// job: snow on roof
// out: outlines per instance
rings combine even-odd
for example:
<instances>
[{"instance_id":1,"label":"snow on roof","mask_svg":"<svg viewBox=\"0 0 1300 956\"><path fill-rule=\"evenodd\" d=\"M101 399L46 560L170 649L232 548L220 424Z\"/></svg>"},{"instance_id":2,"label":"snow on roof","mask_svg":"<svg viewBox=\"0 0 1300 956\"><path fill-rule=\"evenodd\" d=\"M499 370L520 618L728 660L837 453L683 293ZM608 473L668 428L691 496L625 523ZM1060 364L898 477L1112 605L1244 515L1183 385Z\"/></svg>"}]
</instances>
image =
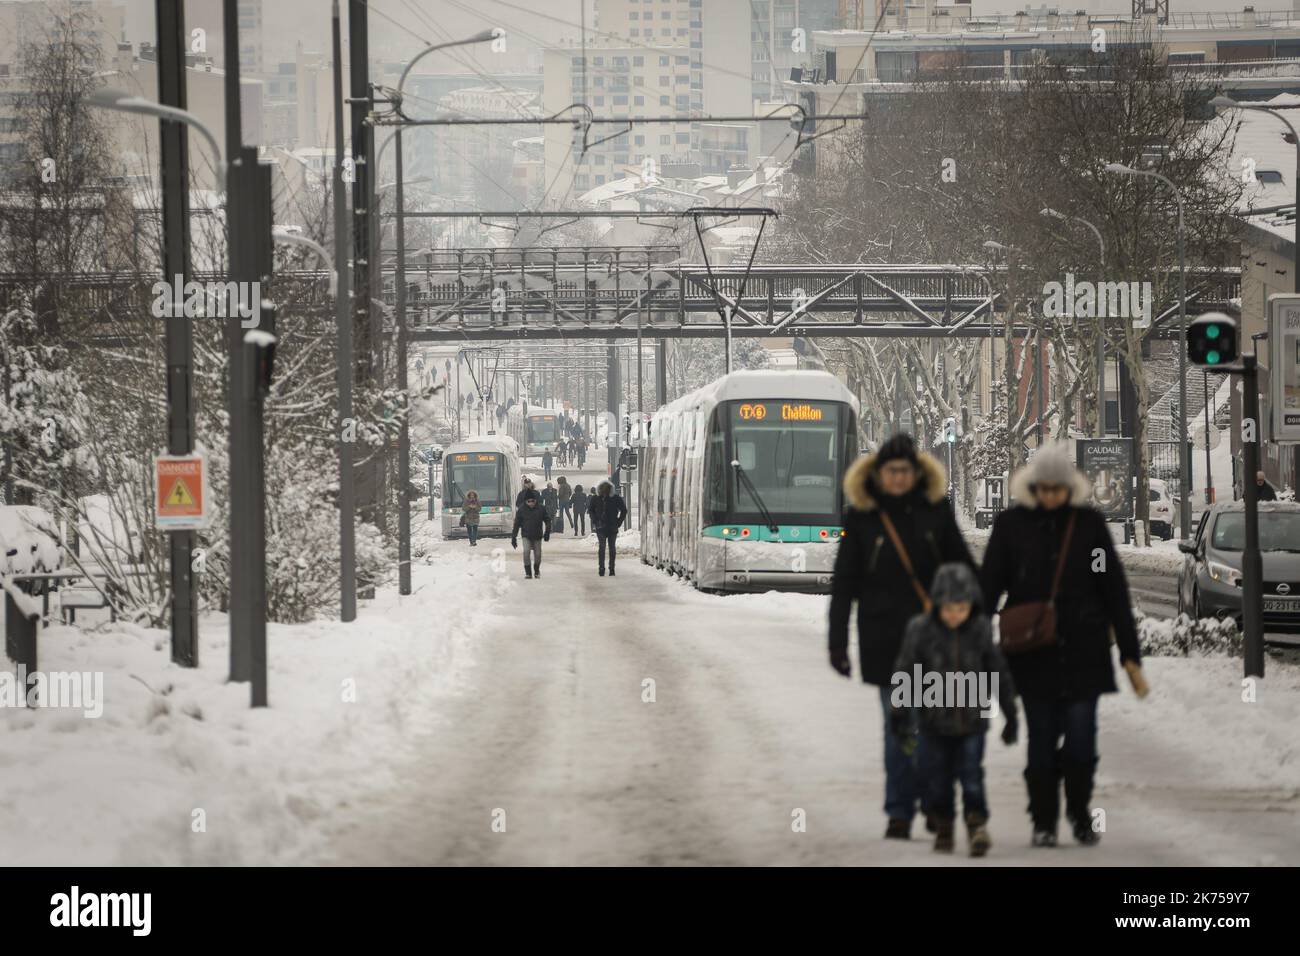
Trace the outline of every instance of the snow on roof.
<instances>
[{"instance_id":1,"label":"snow on roof","mask_svg":"<svg viewBox=\"0 0 1300 956\"><path fill-rule=\"evenodd\" d=\"M501 435L494 436L471 436L450 444L443 453L448 456L457 452L489 449L512 455L518 455L518 444L512 437Z\"/></svg>"},{"instance_id":2,"label":"snow on roof","mask_svg":"<svg viewBox=\"0 0 1300 956\"><path fill-rule=\"evenodd\" d=\"M1295 242L1296 231L1294 218L1275 214L1252 216L1250 210L1295 204L1296 200L1296 146L1286 141L1287 128L1274 116L1255 110L1241 110L1234 112L1239 124L1229 171L1230 175L1241 175L1253 161L1256 183L1245 188L1238 209L1251 223L1278 237L1290 242ZM1269 106L1300 105L1300 96L1282 94L1269 101ZM1297 115L1292 123L1300 119Z\"/></svg>"}]
</instances>

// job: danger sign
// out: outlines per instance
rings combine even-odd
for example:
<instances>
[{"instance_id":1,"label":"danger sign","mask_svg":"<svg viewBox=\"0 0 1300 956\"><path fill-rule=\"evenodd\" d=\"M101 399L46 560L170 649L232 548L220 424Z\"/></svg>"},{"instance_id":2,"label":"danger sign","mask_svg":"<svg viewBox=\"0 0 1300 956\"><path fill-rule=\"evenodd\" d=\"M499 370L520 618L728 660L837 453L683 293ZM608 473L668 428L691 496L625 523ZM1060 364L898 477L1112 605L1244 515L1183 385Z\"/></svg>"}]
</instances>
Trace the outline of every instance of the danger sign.
<instances>
[{"instance_id":1,"label":"danger sign","mask_svg":"<svg viewBox=\"0 0 1300 956\"><path fill-rule=\"evenodd\" d=\"M211 519L206 504L206 462L203 456L197 454L185 456L160 456L155 459L156 477L156 527L167 530L189 530L207 527Z\"/></svg>"}]
</instances>

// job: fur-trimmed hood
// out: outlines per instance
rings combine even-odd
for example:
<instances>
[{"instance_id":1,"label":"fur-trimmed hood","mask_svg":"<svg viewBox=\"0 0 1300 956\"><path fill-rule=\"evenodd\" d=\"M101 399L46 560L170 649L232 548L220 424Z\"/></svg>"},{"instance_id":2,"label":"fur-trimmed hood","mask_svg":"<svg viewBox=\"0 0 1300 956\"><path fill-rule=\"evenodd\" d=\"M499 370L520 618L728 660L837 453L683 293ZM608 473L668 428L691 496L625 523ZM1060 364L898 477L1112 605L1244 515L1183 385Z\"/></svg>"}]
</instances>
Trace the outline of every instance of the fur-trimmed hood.
<instances>
[{"instance_id":1,"label":"fur-trimmed hood","mask_svg":"<svg viewBox=\"0 0 1300 956\"><path fill-rule=\"evenodd\" d=\"M876 457L875 453L861 456L852 463L845 473L843 487L846 501L855 510L867 512L876 509L878 492ZM945 498L947 490L947 476L944 467L931 455L920 451L917 456L919 472L918 486L929 503L937 504Z\"/></svg>"}]
</instances>

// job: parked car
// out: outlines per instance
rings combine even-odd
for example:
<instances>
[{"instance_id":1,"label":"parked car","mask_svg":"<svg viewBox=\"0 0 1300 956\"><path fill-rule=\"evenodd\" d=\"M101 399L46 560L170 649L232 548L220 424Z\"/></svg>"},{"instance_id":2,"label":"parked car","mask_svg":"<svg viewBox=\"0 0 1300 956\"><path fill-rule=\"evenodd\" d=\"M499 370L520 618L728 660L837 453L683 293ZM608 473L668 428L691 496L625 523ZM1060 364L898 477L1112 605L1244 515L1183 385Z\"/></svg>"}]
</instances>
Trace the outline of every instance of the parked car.
<instances>
[{"instance_id":1,"label":"parked car","mask_svg":"<svg viewBox=\"0 0 1300 956\"><path fill-rule=\"evenodd\" d=\"M1163 479L1151 478L1149 482L1149 518L1151 534L1165 540L1173 539L1175 525L1177 518L1175 501L1170 497L1166 483Z\"/></svg>"},{"instance_id":2,"label":"parked car","mask_svg":"<svg viewBox=\"0 0 1300 956\"><path fill-rule=\"evenodd\" d=\"M1196 617L1234 618L1240 627L1242 615L1242 554L1245 538L1244 504L1236 501L1216 504L1204 511L1193 539L1181 541L1178 548L1186 554L1178 586L1178 610ZM1263 572L1263 622L1266 628L1276 631L1300 631L1300 502L1264 502L1259 504L1259 535Z\"/></svg>"}]
</instances>

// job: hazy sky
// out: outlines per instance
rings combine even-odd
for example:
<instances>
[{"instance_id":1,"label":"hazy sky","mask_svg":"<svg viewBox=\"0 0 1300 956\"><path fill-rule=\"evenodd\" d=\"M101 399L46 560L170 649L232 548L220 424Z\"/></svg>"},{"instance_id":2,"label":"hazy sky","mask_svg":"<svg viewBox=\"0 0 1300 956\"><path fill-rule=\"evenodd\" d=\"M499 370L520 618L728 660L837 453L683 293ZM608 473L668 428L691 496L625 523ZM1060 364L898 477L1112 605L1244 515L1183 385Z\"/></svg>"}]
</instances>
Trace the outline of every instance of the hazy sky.
<instances>
[{"instance_id":1,"label":"hazy sky","mask_svg":"<svg viewBox=\"0 0 1300 956\"><path fill-rule=\"evenodd\" d=\"M388 59L399 60L417 51L423 44L412 33L431 43L454 37L467 36L491 26L500 26L513 33L520 44L526 46L536 40L551 42L578 32L561 21L578 23L582 0L371 0L371 51ZM301 42L306 49L327 50L330 42L330 0L263 0L264 47L268 64L293 58L295 44ZM128 10L127 32L132 42L154 38L154 0L123 0ZM1128 12L1131 0L1064 0L1045 5L1063 10L1086 9L1094 13ZM1243 0L1170 0L1171 12L1216 11L1240 11L1247 3ZM1043 0L1028 3L1024 0L974 0L975 13L1010 13L1025 7L1043 7ZM1257 9L1284 9L1291 5L1283 0L1267 0L1255 4ZM435 69L460 72L465 68L442 56ZM346 29L347 0L341 0L342 10Z\"/></svg>"}]
</instances>

